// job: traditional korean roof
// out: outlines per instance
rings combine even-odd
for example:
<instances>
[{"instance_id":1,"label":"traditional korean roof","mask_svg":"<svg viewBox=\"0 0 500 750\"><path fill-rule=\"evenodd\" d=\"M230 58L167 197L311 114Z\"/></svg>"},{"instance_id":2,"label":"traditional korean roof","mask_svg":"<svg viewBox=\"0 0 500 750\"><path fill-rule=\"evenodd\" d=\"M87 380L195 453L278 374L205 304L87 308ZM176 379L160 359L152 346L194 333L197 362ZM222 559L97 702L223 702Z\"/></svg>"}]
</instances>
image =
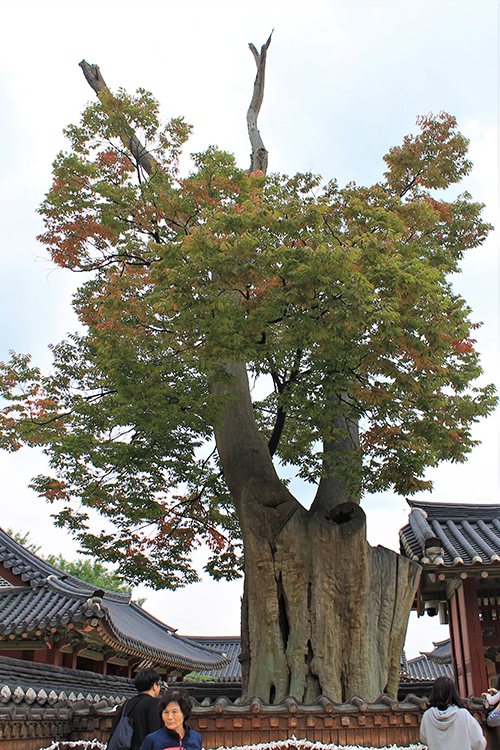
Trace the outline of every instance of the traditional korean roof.
<instances>
[{"instance_id":1,"label":"traditional korean roof","mask_svg":"<svg viewBox=\"0 0 500 750\"><path fill-rule=\"evenodd\" d=\"M446 503L437 503L407 500L410 507L409 523L400 530L401 553L421 564L446 567L479 565L483 566L500 565L500 505L490 505Z\"/></svg>"},{"instance_id":2,"label":"traditional korean roof","mask_svg":"<svg viewBox=\"0 0 500 750\"><path fill-rule=\"evenodd\" d=\"M433 642L434 649L430 652L421 652L422 655L426 657L431 661L437 664L451 664L452 660L451 645L450 637L446 639L438 642Z\"/></svg>"},{"instance_id":3,"label":"traditional korean roof","mask_svg":"<svg viewBox=\"0 0 500 750\"><path fill-rule=\"evenodd\" d=\"M421 652L420 656L406 661L406 680L426 680L433 681L440 676L447 676L453 678L453 670L451 662L451 644L450 639L446 639L438 642L433 642L434 648L432 652Z\"/></svg>"},{"instance_id":4,"label":"traditional korean roof","mask_svg":"<svg viewBox=\"0 0 500 750\"><path fill-rule=\"evenodd\" d=\"M432 661L426 656L422 654L422 655L408 661L408 678L411 680L424 680L433 681L441 676L445 676L453 678L453 669L451 664L439 664Z\"/></svg>"},{"instance_id":5,"label":"traditional korean roof","mask_svg":"<svg viewBox=\"0 0 500 750\"><path fill-rule=\"evenodd\" d=\"M177 635L173 628L163 623L131 601L130 595L99 589L61 571L22 546L0 528L0 576L4 579L0 590L0 650L5 648L38 649L41 641L47 643L46 639L65 643L68 650L78 645L81 655L88 655L81 648L83 643L89 651L112 651L125 657L141 657L141 666L160 666L185 671L222 668L228 662L220 653Z\"/></svg>"},{"instance_id":6,"label":"traditional korean roof","mask_svg":"<svg viewBox=\"0 0 500 750\"><path fill-rule=\"evenodd\" d=\"M202 676L213 677L219 682L228 683L237 683L241 682L241 664L238 658L241 650L241 641L240 636L224 636L220 637L212 636L188 636L189 640L201 646L210 648L219 652L229 660L227 665L221 669L200 670L199 672Z\"/></svg>"}]
</instances>

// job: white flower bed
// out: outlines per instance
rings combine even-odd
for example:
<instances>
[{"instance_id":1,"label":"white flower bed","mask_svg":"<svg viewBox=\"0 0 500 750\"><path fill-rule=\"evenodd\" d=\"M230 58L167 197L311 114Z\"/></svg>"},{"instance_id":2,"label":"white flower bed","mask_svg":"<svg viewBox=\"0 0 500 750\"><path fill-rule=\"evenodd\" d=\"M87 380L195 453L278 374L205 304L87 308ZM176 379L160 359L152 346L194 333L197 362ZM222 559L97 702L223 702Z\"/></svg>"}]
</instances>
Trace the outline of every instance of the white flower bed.
<instances>
[{"instance_id":1,"label":"white flower bed","mask_svg":"<svg viewBox=\"0 0 500 750\"><path fill-rule=\"evenodd\" d=\"M313 742L306 740L300 740L293 737L290 739L265 743L261 743L248 746L237 746L230 748L222 747L217 750L427 750L426 746L420 744L413 744L409 746L402 747L394 744L389 747L379 748L371 748L364 746L325 744L318 742Z\"/></svg>"},{"instance_id":2,"label":"white flower bed","mask_svg":"<svg viewBox=\"0 0 500 750\"><path fill-rule=\"evenodd\" d=\"M382 748L368 748L364 746L342 746L330 744L316 743L306 740L300 740L293 738L284 740L266 743L261 743L248 746L237 746L230 748L222 747L217 750L426 750L426 746L418 744L402 747L394 745ZM69 742L65 741L59 742L54 742L49 746L41 750L61 750L61 747L68 748L73 748L81 750L106 750L107 746L96 739L89 741L81 741Z\"/></svg>"},{"instance_id":3,"label":"white flower bed","mask_svg":"<svg viewBox=\"0 0 500 750\"><path fill-rule=\"evenodd\" d=\"M106 750L107 744L101 742L96 739L88 741L89 740L67 741L55 741L49 746L41 750L60 750L61 747L68 748L75 748L81 750Z\"/></svg>"}]
</instances>

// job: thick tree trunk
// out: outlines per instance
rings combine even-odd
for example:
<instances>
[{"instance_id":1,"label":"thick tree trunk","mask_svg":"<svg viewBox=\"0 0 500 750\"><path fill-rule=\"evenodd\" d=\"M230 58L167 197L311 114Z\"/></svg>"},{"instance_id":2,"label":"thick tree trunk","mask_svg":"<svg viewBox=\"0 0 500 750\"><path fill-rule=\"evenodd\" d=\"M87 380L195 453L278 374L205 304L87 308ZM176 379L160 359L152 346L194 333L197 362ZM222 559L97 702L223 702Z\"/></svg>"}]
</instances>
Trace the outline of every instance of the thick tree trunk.
<instances>
[{"instance_id":1,"label":"thick tree trunk","mask_svg":"<svg viewBox=\"0 0 500 750\"><path fill-rule=\"evenodd\" d=\"M250 506L245 525L245 583L248 600L248 681L244 688L246 696L258 695L269 702L278 702L289 694L306 703L323 694L335 701L344 701L354 694L373 702L383 691L396 696L408 615L418 580L420 568L384 547L371 548L365 537L365 515L358 505L347 503L336 507L330 516L309 515L306 511L294 514L276 536L273 545L259 535L254 519L260 517L257 503Z\"/></svg>"},{"instance_id":2,"label":"thick tree trunk","mask_svg":"<svg viewBox=\"0 0 500 750\"><path fill-rule=\"evenodd\" d=\"M217 444L226 479L231 490L241 525L245 552L245 588L242 612L242 653L243 693L248 697L255 695L274 704L290 694L302 702L311 702L322 693L337 702L356 694L373 701L383 692L396 696L399 679L400 663L409 612L420 574L420 566L383 547L372 548L366 540L366 516L356 502L337 502L336 492L332 494L329 507L323 492L321 502L308 512L297 502L277 477L266 445L258 432L253 419L246 371L242 364L227 365L234 378L232 398L223 421L216 431ZM343 484L330 484L343 495ZM225 386L213 386L214 392L228 390Z\"/></svg>"}]
</instances>

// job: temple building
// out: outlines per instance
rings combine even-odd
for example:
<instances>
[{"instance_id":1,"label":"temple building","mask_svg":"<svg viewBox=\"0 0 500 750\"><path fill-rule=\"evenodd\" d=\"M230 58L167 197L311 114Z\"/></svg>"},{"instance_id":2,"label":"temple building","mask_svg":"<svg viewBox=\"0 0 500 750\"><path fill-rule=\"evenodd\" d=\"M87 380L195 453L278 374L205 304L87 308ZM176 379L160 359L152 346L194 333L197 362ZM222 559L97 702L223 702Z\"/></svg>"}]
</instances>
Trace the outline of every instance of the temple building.
<instances>
[{"instance_id":1,"label":"temple building","mask_svg":"<svg viewBox=\"0 0 500 750\"><path fill-rule=\"evenodd\" d=\"M420 652L420 656L407 660L405 666L404 671L408 681L416 682L433 681L441 676L454 677L452 664L451 645L450 638L437 642L433 642L434 648L431 652Z\"/></svg>"},{"instance_id":2,"label":"temple building","mask_svg":"<svg viewBox=\"0 0 500 750\"><path fill-rule=\"evenodd\" d=\"M130 678L139 669L154 667L166 680L180 678L194 670L223 668L227 663L226 657L215 650L178 635L174 629L161 622L132 601L130 595L99 589L60 570L23 547L0 528L0 656L56 666Z\"/></svg>"},{"instance_id":3,"label":"temple building","mask_svg":"<svg viewBox=\"0 0 500 750\"><path fill-rule=\"evenodd\" d=\"M450 624L451 658L454 674L462 696L472 695L480 696L500 670L500 505L437 503L408 500L411 510L408 524L400 530L401 553L423 565L423 570L414 605L418 615L439 616L441 622Z\"/></svg>"}]
</instances>

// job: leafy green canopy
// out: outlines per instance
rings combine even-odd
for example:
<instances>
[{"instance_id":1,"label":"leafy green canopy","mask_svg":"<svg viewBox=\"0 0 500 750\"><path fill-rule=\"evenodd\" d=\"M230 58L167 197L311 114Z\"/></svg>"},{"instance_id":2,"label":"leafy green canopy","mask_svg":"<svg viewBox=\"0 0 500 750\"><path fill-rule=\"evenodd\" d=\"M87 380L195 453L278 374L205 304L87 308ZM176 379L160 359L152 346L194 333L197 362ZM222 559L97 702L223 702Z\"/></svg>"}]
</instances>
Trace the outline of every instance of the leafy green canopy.
<instances>
[{"instance_id":1,"label":"leafy green canopy","mask_svg":"<svg viewBox=\"0 0 500 750\"><path fill-rule=\"evenodd\" d=\"M229 396L215 398L208 384L229 379L221 363L245 360L256 394L255 417L275 456L313 483L322 472L321 442L335 439L334 420L342 413L361 424L362 486L366 492L391 488L406 495L431 486L423 477L426 468L444 460L462 462L474 444L470 425L495 407L494 387L471 387L481 371L475 350L469 309L448 281L466 250L480 245L490 227L480 217L482 206L465 194L448 203L435 194L470 172L466 140L457 130L456 119L446 114L418 118L419 132L388 152L384 179L372 187L323 185L318 175L247 174L236 167L232 156L213 147L193 157L193 172L180 177L177 160L190 129L180 118L162 125L156 101L142 89L135 97L121 92L111 101L89 105L79 125L67 128L70 149L55 159L53 184L40 209L47 228L41 238L57 265L90 275L75 294L74 307L87 331L53 347L54 369L48 376L30 364L29 357L15 354L2 368L2 392L9 402L2 414L2 447L16 451L22 444L44 446L54 475L36 477L32 486L48 500L65 502L56 522L71 529L85 549L120 566L125 578L171 588L197 579L189 559L194 547L205 541L214 552L206 567L217 578L238 576L241 560L239 529L214 448L213 433ZM123 133L135 131L154 160L150 177L123 145ZM89 509L96 510L110 523L100 534L91 531Z\"/></svg>"}]
</instances>

